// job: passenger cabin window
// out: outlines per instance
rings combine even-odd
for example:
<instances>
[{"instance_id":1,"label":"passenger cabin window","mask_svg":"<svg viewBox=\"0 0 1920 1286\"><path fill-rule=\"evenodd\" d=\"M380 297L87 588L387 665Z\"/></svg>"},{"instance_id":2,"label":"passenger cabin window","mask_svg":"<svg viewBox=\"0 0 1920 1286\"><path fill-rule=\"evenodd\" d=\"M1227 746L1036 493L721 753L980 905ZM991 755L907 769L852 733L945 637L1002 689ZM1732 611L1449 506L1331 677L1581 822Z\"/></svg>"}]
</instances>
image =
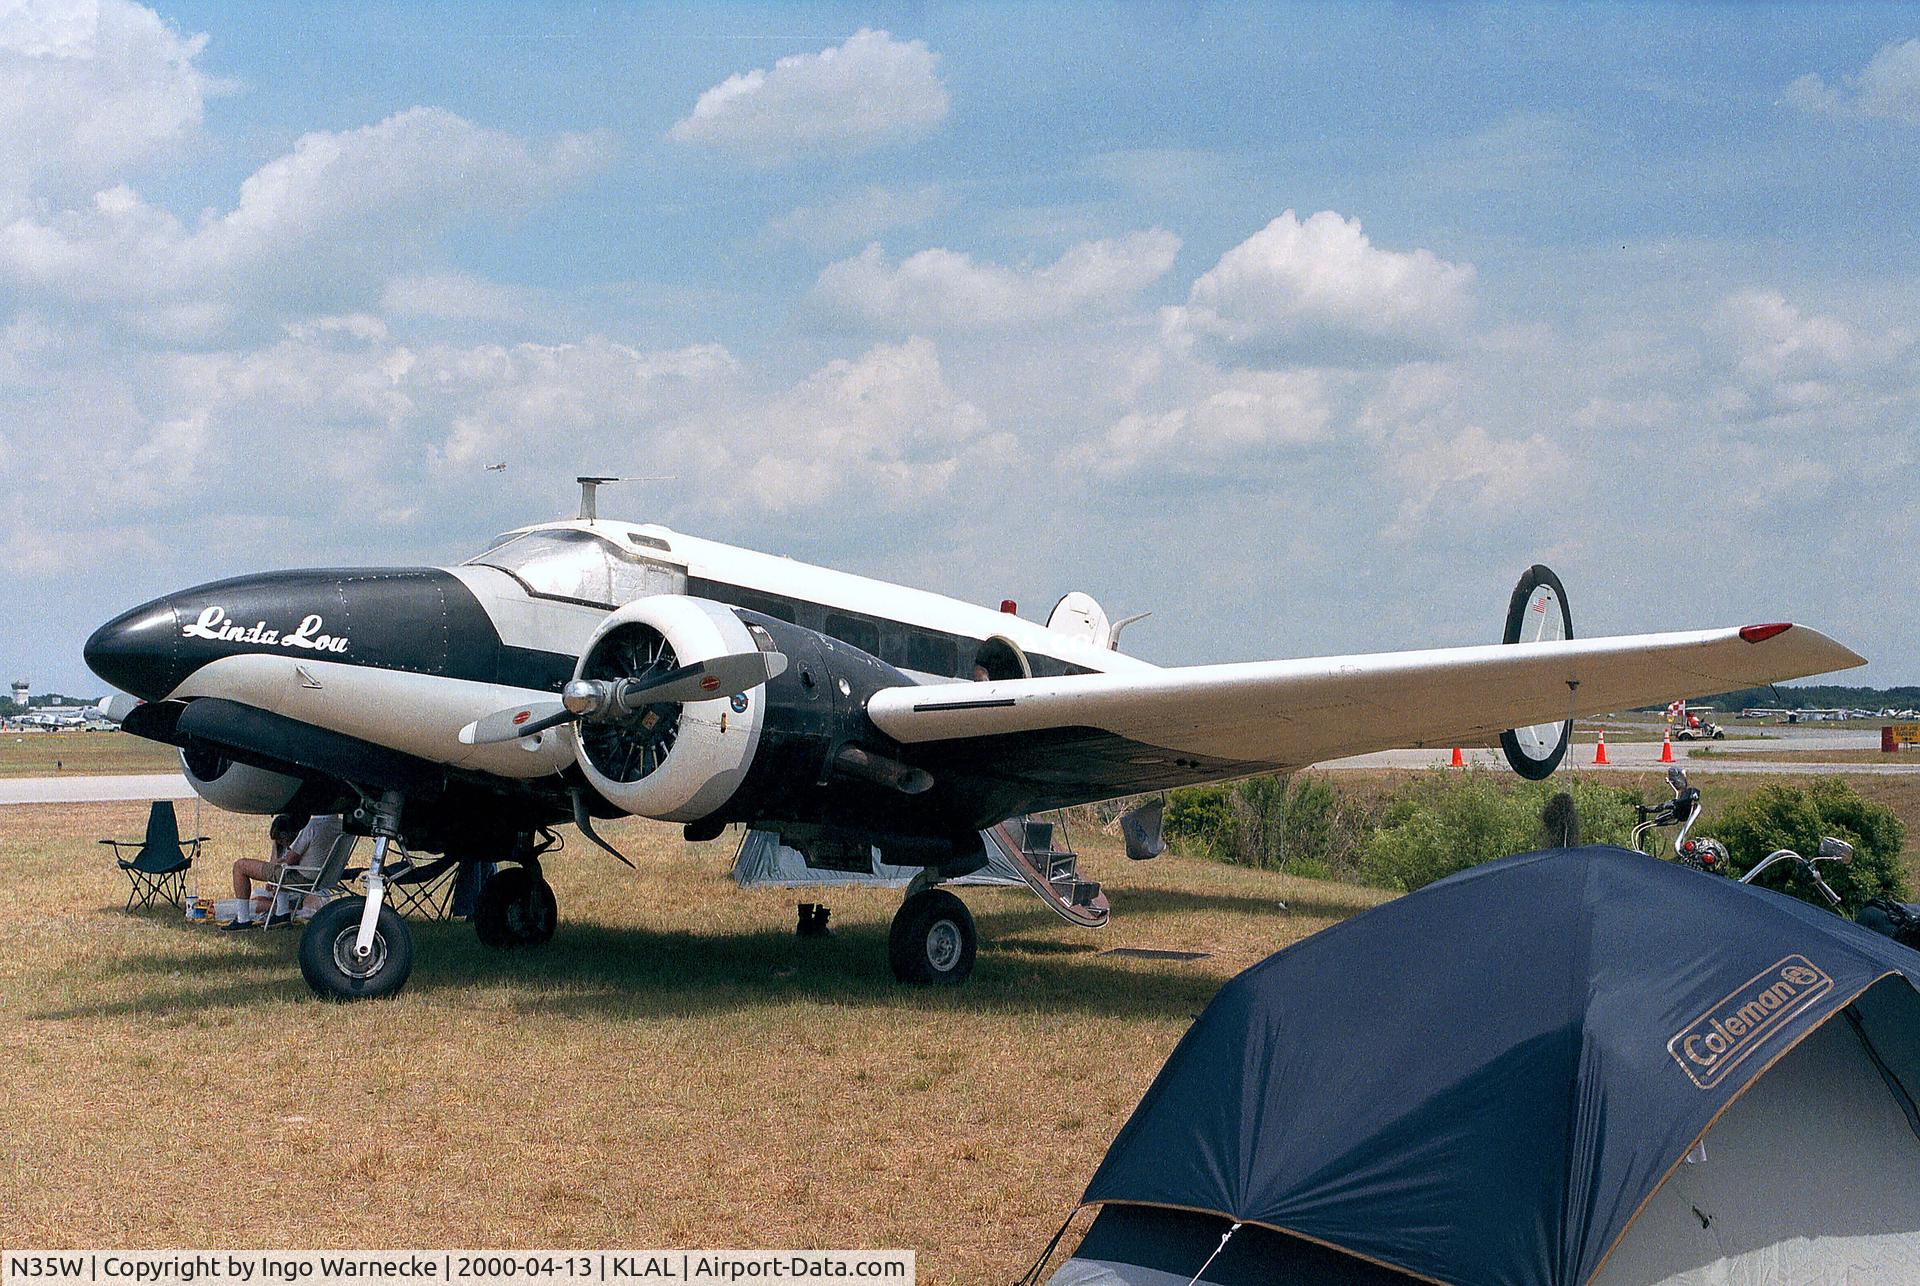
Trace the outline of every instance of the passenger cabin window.
<instances>
[{"instance_id":1,"label":"passenger cabin window","mask_svg":"<svg viewBox=\"0 0 1920 1286\"><path fill-rule=\"evenodd\" d=\"M900 663L905 668L931 674L950 677L958 676L958 649L954 640L925 633L914 632L908 634L905 640L904 658Z\"/></svg>"},{"instance_id":2,"label":"passenger cabin window","mask_svg":"<svg viewBox=\"0 0 1920 1286\"><path fill-rule=\"evenodd\" d=\"M732 589L726 598L735 606L790 623L796 623L796 615L792 604L779 598L749 590Z\"/></svg>"},{"instance_id":3,"label":"passenger cabin window","mask_svg":"<svg viewBox=\"0 0 1920 1286\"><path fill-rule=\"evenodd\" d=\"M648 595L685 592L685 574L678 568L633 554L611 541L589 532L568 528L530 532L508 539L469 561L469 565L485 565L513 574L533 595L614 607Z\"/></svg>"},{"instance_id":4,"label":"passenger cabin window","mask_svg":"<svg viewBox=\"0 0 1920 1286\"><path fill-rule=\"evenodd\" d=\"M846 615L830 613L826 618L824 633L870 654L879 655L880 637L877 625L871 621Z\"/></svg>"}]
</instances>

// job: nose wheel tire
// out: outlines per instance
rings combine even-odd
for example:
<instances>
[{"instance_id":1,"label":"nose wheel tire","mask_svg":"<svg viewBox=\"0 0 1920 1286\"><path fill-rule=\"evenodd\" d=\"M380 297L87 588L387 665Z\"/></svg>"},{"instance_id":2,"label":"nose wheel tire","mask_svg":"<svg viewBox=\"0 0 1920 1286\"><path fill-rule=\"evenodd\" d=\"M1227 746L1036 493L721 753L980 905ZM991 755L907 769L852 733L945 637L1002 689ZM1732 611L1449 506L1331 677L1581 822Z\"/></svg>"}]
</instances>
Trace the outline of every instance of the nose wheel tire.
<instances>
[{"instance_id":1,"label":"nose wheel tire","mask_svg":"<svg viewBox=\"0 0 1920 1286\"><path fill-rule=\"evenodd\" d=\"M965 904L952 893L933 888L908 897L894 917L889 935L889 960L896 978L911 985L955 985L965 980L972 971L976 953L977 937L973 919Z\"/></svg>"},{"instance_id":2,"label":"nose wheel tire","mask_svg":"<svg viewBox=\"0 0 1920 1286\"><path fill-rule=\"evenodd\" d=\"M349 896L331 901L314 916L301 935L298 954L301 971L310 988L322 999L337 1001L373 999L394 994L404 985L412 969L411 933L402 918L389 907L382 906L369 952L363 957L355 950L365 899Z\"/></svg>"},{"instance_id":3,"label":"nose wheel tire","mask_svg":"<svg viewBox=\"0 0 1920 1286\"><path fill-rule=\"evenodd\" d=\"M473 917L476 933L483 945L496 948L529 947L543 945L552 939L557 925L557 904L551 887L544 877L524 866L510 866L497 871L481 889Z\"/></svg>"}]
</instances>

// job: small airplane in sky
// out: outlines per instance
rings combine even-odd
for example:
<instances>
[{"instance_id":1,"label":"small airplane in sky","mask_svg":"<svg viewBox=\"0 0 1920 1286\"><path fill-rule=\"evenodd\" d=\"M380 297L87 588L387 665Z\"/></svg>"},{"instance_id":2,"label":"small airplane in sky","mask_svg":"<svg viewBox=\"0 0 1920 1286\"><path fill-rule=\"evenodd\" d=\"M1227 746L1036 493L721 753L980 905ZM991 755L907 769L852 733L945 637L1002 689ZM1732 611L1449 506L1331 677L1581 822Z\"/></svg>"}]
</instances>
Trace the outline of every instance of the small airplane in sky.
<instances>
[{"instance_id":1,"label":"small airplane in sky","mask_svg":"<svg viewBox=\"0 0 1920 1286\"><path fill-rule=\"evenodd\" d=\"M303 931L301 968L318 995L342 999L388 995L404 983L412 957L405 924L385 902L387 873L413 853L504 864L481 890L475 928L493 945L538 944L554 933L555 903L540 864L566 821L604 848L593 821L629 814L680 823L688 840L710 840L735 823L771 832L816 868L865 870L874 858L920 869L892 925L888 956L906 983L956 983L971 971L976 937L966 905L940 885L981 869L992 843L1056 912L1079 925L1104 923L1107 902L1033 813L1281 770L1387 747L1456 745L1498 737L1513 768L1536 780L1558 767L1577 717L1846 669L1864 659L1816 630L1787 623L1575 640L1564 588L1546 567L1529 568L1512 595L1501 645L1164 668L1118 651L1119 625L1086 593L1065 595L1043 623L971 603L596 514L597 478L584 478L581 517L511 530L456 567L274 572L204 584L142 605L101 626L84 646L90 668L129 695L111 704L125 731L178 747L190 784L211 803L239 812L343 812L349 831L374 838L364 895L330 901ZM1124 818L1131 857L1159 853L1158 799Z\"/></svg>"}]
</instances>

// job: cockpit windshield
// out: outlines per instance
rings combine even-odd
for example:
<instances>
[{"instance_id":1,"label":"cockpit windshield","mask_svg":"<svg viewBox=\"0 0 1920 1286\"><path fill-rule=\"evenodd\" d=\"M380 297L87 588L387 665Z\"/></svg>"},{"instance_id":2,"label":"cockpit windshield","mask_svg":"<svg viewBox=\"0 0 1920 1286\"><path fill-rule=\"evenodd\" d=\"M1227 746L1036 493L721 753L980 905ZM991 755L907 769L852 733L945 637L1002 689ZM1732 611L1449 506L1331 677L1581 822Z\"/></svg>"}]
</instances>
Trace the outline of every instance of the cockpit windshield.
<instances>
[{"instance_id":1,"label":"cockpit windshield","mask_svg":"<svg viewBox=\"0 0 1920 1286\"><path fill-rule=\"evenodd\" d=\"M676 568L626 551L612 540L587 531L565 528L540 530L501 537L486 551L468 561L468 565L490 566L514 576L531 594L610 607L652 594L685 592L684 575Z\"/></svg>"}]
</instances>

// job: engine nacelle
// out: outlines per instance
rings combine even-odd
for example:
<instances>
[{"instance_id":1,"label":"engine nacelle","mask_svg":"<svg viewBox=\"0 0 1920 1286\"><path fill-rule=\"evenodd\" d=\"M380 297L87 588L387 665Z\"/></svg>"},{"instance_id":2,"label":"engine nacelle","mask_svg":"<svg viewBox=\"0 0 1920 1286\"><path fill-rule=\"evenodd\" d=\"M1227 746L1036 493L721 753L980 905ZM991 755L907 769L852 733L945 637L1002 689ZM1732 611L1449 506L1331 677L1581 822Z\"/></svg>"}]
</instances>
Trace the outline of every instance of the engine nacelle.
<instances>
[{"instance_id":1,"label":"engine nacelle","mask_svg":"<svg viewBox=\"0 0 1920 1286\"><path fill-rule=\"evenodd\" d=\"M207 747L201 745L179 751L183 770L190 786L207 802L227 811L249 814L274 814L287 810L303 785L301 779L233 761Z\"/></svg>"},{"instance_id":2,"label":"engine nacelle","mask_svg":"<svg viewBox=\"0 0 1920 1286\"><path fill-rule=\"evenodd\" d=\"M873 726L864 709L875 690L912 684L913 679L869 653L803 626L715 602L684 596L657 596L635 601L607 617L590 641L575 672L578 679L613 680L653 675L713 657L757 650L785 655L788 666L768 682L732 698L651 706L624 717L584 720L575 726L577 762L588 783L610 803L629 813L717 829L729 823L875 831L874 818L886 817L885 831L901 844L929 834L942 838L957 827L925 815L930 776L895 759L900 749Z\"/></svg>"},{"instance_id":3,"label":"engine nacelle","mask_svg":"<svg viewBox=\"0 0 1920 1286\"><path fill-rule=\"evenodd\" d=\"M733 698L650 707L625 720L582 723L575 728L577 763L590 785L610 802L628 813L670 821L695 822L714 813L735 794L753 762L765 715L761 688ZM771 639L757 639L731 608L706 600L674 594L639 599L610 614L592 636L575 671L578 679L620 679L759 648L773 650Z\"/></svg>"}]
</instances>

